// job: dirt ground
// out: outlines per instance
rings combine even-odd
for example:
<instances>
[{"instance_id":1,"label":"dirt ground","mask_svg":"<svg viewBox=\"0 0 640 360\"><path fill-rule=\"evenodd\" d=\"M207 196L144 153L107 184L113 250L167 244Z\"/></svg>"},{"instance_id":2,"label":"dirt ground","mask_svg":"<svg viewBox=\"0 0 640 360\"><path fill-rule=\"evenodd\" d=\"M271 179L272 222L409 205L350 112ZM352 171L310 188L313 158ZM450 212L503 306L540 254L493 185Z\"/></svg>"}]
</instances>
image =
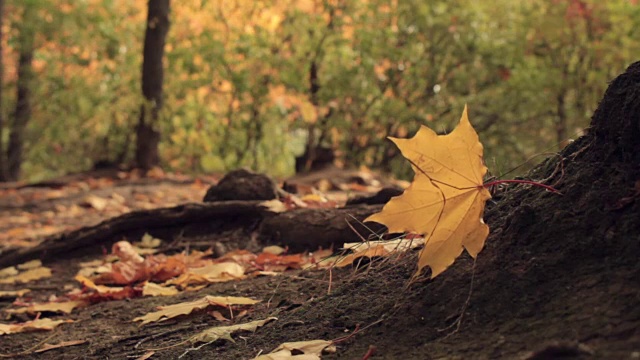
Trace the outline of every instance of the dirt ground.
<instances>
[{"instance_id":1,"label":"dirt ground","mask_svg":"<svg viewBox=\"0 0 640 360\"><path fill-rule=\"evenodd\" d=\"M640 112L640 64L634 64L612 83L592 120L588 135L575 141L556 156L545 160L526 177L557 188L562 196L526 185L513 186L496 194L489 202L484 217L492 232L476 262L465 256L434 280L409 281L415 270L416 253L374 262L360 271L348 268L331 271L295 271L272 277L260 277L211 285L199 291L168 297L103 302L73 312L70 317L76 320L53 331L0 336L0 354L14 354L29 350L47 338L47 343L83 339L88 343L37 354L22 355L26 359L123 359L140 357L149 349L158 349L152 358L173 359L249 359L270 351L283 342L319 339L336 340L337 353L324 355L322 359L636 359L640 358ZM141 327L130 320L159 306L196 299L206 295L245 296L261 300L241 321L258 320L273 316L279 318L254 332L234 335L235 342L222 340L185 353L192 346L179 343L217 321L204 312ZM56 276L28 285L42 301L72 282L79 263L103 254L101 245L70 252L44 264L52 268ZM373 345L376 352L366 355Z\"/></svg>"}]
</instances>

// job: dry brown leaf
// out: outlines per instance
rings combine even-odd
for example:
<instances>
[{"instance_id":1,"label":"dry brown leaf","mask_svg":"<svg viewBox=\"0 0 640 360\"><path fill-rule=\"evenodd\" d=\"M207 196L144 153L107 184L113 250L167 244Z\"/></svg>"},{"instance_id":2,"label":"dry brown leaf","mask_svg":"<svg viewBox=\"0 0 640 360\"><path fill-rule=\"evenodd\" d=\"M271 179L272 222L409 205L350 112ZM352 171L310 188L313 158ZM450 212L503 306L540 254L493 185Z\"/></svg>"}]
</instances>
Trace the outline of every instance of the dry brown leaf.
<instances>
[{"instance_id":1,"label":"dry brown leaf","mask_svg":"<svg viewBox=\"0 0 640 360\"><path fill-rule=\"evenodd\" d=\"M116 293L120 292L125 288L121 287L112 287L101 285L97 285L91 280L81 275L76 275L75 280L79 282L84 286L95 291L100 294Z\"/></svg>"},{"instance_id":2,"label":"dry brown leaf","mask_svg":"<svg viewBox=\"0 0 640 360\"><path fill-rule=\"evenodd\" d=\"M21 272L16 275L2 278L0 278L0 284L5 284L26 283L37 280L45 278L51 277L52 273L50 268L44 267L37 267L39 268L34 268Z\"/></svg>"},{"instance_id":3,"label":"dry brown leaf","mask_svg":"<svg viewBox=\"0 0 640 360\"><path fill-rule=\"evenodd\" d=\"M88 278L94 276L105 274L111 272L112 268L112 264L107 260L97 260L93 261L79 264L80 268L77 274Z\"/></svg>"},{"instance_id":4,"label":"dry brown leaf","mask_svg":"<svg viewBox=\"0 0 640 360\"><path fill-rule=\"evenodd\" d=\"M18 290L14 290L0 291L0 298L7 298L20 297L27 293L31 291L30 289L20 289Z\"/></svg>"},{"instance_id":5,"label":"dry brown leaf","mask_svg":"<svg viewBox=\"0 0 640 360\"><path fill-rule=\"evenodd\" d=\"M269 253L275 255L279 255L283 254L286 250L286 249L280 246L274 245L270 246L267 246L262 249L262 252L265 253Z\"/></svg>"},{"instance_id":6,"label":"dry brown leaf","mask_svg":"<svg viewBox=\"0 0 640 360\"><path fill-rule=\"evenodd\" d=\"M54 320L47 318L40 319L22 323L10 324L0 324L0 335L12 334L15 333L36 331L47 330L52 330L60 324L73 322L73 320Z\"/></svg>"},{"instance_id":7,"label":"dry brown leaf","mask_svg":"<svg viewBox=\"0 0 640 360\"><path fill-rule=\"evenodd\" d=\"M241 279L244 277L244 267L234 262L222 262L201 267L188 269L187 272L177 277L166 282L166 284L172 284L184 288L188 286L207 283L222 282Z\"/></svg>"},{"instance_id":8,"label":"dry brown leaf","mask_svg":"<svg viewBox=\"0 0 640 360\"><path fill-rule=\"evenodd\" d=\"M405 251L411 249L415 249L425 244L424 237L404 238L405 237L397 239L391 240L383 240L362 242L346 243L341 248L347 249L351 249L355 251L359 251L365 248L370 247L376 246L380 245L390 252L397 251Z\"/></svg>"},{"instance_id":9,"label":"dry brown leaf","mask_svg":"<svg viewBox=\"0 0 640 360\"><path fill-rule=\"evenodd\" d=\"M162 285L154 283L149 282L145 282L143 289L143 295L148 296L170 296L178 294L180 292L174 287L170 286L166 287Z\"/></svg>"},{"instance_id":10,"label":"dry brown leaf","mask_svg":"<svg viewBox=\"0 0 640 360\"><path fill-rule=\"evenodd\" d=\"M176 254L167 258L166 255L150 256L145 260L146 272L150 275L151 279L157 282L162 282L183 274L187 271L187 262L190 261L184 254Z\"/></svg>"},{"instance_id":11,"label":"dry brown leaf","mask_svg":"<svg viewBox=\"0 0 640 360\"><path fill-rule=\"evenodd\" d=\"M261 202L260 205L266 208L270 211L276 213L278 213L283 212L288 210L285 204L279 200L277 199L273 199L275 200L270 200Z\"/></svg>"},{"instance_id":12,"label":"dry brown leaf","mask_svg":"<svg viewBox=\"0 0 640 360\"><path fill-rule=\"evenodd\" d=\"M73 301L38 303L16 309L9 309L3 310L7 313L13 313L11 314L21 313L28 313L32 314L40 312L47 312L64 313L68 314L72 312L75 308L80 307L87 305L87 302L82 300L71 300Z\"/></svg>"},{"instance_id":13,"label":"dry brown leaf","mask_svg":"<svg viewBox=\"0 0 640 360\"><path fill-rule=\"evenodd\" d=\"M416 238L403 238L392 240L369 241L365 242L349 243L345 243L343 246L344 249L349 249L353 250L353 253L342 257L335 257L335 266L340 267L349 266L357 260L363 257L383 257L392 254L417 248L424 245L424 238L420 237Z\"/></svg>"},{"instance_id":14,"label":"dry brown leaf","mask_svg":"<svg viewBox=\"0 0 640 360\"><path fill-rule=\"evenodd\" d=\"M123 205L126 203L126 198L122 196L116 192L113 192L109 197L117 203Z\"/></svg>"},{"instance_id":15,"label":"dry brown leaf","mask_svg":"<svg viewBox=\"0 0 640 360\"><path fill-rule=\"evenodd\" d=\"M94 268L102 266L112 261L116 261L115 257L114 259L97 259L84 262L81 262L77 265L81 268Z\"/></svg>"},{"instance_id":16,"label":"dry brown leaf","mask_svg":"<svg viewBox=\"0 0 640 360\"><path fill-rule=\"evenodd\" d=\"M320 340L308 340L310 341L291 342L283 343L270 353L257 356L254 360L319 360L321 355L323 352L332 353L336 351L336 349L332 341Z\"/></svg>"},{"instance_id":17,"label":"dry brown leaf","mask_svg":"<svg viewBox=\"0 0 640 360\"><path fill-rule=\"evenodd\" d=\"M238 263L238 264L249 265L256 259L257 255L253 253L246 250L235 250L227 253L220 258L216 259L216 263L231 261Z\"/></svg>"},{"instance_id":18,"label":"dry brown leaf","mask_svg":"<svg viewBox=\"0 0 640 360\"><path fill-rule=\"evenodd\" d=\"M138 254L130 243L126 241L119 241L112 245L112 253L116 255L121 260L118 262L113 264L111 273L109 274L114 284L129 284L138 280L144 279L148 277L147 266L143 257Z\"/></svg>"},{"instance_id":19,"label":"dry brown leaf","mask_svg":"<svg viewBox=\"0 0 640 360\"><path fill-rule=\"evenodd\" d=\"M80 204L81 206L85 206L94 208L94 209L99 211L103 210L108 206L109 202L109 200L104 198L99 197L95 195L87 195Z\"/></svg>"},{"instance_id":20,"label":"dry brown leaf","mask_svg":"<svg viewBox=\"0 0 640 360\"><path fill-rule=\"evenodd\" d=\"M140 255L140 249L135 247L126 241L119 241L113 245L112 252L120 260L110 265L110 271L102 273L99 277L94 278L94 282L126 285L141 281L152 280L156 282L165 281L187 272L187 264L194 266L211 263L210 259L205 261L202 258L208 254L205 252L196 252L192 255L178 254L168 257L164 255L148 256L146 259ZM155 239L150 239L148 245L155 245ZM84 271L80 273L86 275L90 271ZM150 250L152 253L156 250Z\"/></svg>"},{"instance_id":21,"label":"dry brown leaf","mask_svg":"<svg viewBox=\"0 0 640 360\"><path fill-rule=\"evenodd\" d=\"M352 254L350 254L342 258L336 265L338 267L343 267L348 266L360 259L364 257L370 258L377 257L382 257L388 255L390 252L382 245L376 245L372 247L368 246Z\"/></svg>"},{"instance_id":22,"label":"dry brown leaf","mask_svg":"<svg viewBox=\"0 0 640 360\"><path fill-rule=\"evenodd\" d=\"M227 319L223 314L216 310L209 313L212 317L219 321L224 322L228 322L231 320Z\"/></svg>"},{"instance_id":23,"label":"dry brown leaf","mask_svg":"<svg viewBox=\"0 0 640 360\"><path fill-rule=\"evenodd\" d=\"M38 353L39 353L54 349L65 347L78 345L83 344L87 342L86 340L76 340L74 341L67 341L61 342L57 344L50 344L46 343L41 347L33 352Z\"/></svg>"},{"instance_id":24,"label":"dry brown leaf","mask_svg":"<svg viewBox=\"0 0 640 360\"><path fill-rule=\"evenodd\" d=\"M278 320L274 316L263 320L258 320L247 323L233 325L227 326L213 327L206 329L190 338L191 343L201 342L208 343L216 341L219 339L224 339L235 342L231 337L231 334L240 331L246 331L255 332L259 326L260 327L273 320Z\"/></svg>"},{"instance_id":25,"label":"dry brown leaf","mask_svg":"<svg viewBox=\"0 0 640 360\"><path fill-rule=\"evenodd\" d=\"M133 321L142 321L141 325L158 321L158 322L163 321L182 315L186 315L196 310L204 309L210 306L222 306L224 307L234 305L252 305L257 303L260 301L242 297L205 296L205 297L194 301L159 307L159 311L149 313L143 316L133 319Z\"/></svg>"},{"instance_id":26,"label":"dry brown leaf","mask_svg":"<svg viewBox=\"0 0 640 360\"><path fill-rule=\"evenodd\" d=\"M144 248L151 249L159 247L162 243L162 240L154 237L147 233L145 233L142 237L140 242L136 243L134 243L135 246L139 248Z\"/></svg>"},{"instance_id":27,"label":"dry brown leaf","mask_svg":"<svg viewBox=\"0 0 640 360\"><path fill-rule=\"evenodd\" d=\"M17 269L22 270L26 270L38 268L43 266L41 260L36 260L38 259L34 260L33 260L17 265Z\"/></svg>"},{"instance_id":28,"label":"dry brown leaf","mask_svg":"<svg viewBox=\"0 0 640 360\"><path fill-rule=\"evenodd\" d=\"M302 269L316 269L329 268L333 266L341 258L338 256L333 256L334 251L331 249L320 249L310 254L308 257L307 263L302 266Z\"/></svg>"},{"instance_id":29,"label":"dry brown leaf","mask_svg":"<svg viewBox=\"0 0 640 360\"><path fill-rule=\"evenodd\" d=\"M285 255L275 255L267 252L259 253L254 262L260 270L269 271L284 271L288 269L298 269L302 267L308 260L305 256L301 254Z\"/></svg>"},{"instance_id":30,"label":"dry brown leaf","mask_svg":"<svg viewBox=\"0 0 640 360\"><path fill-rule=\"evenodd\" d=\"M305 202L325 202L327 201L326 197L323 196L319 194L308 194L301 197L301 200Z\"/></svg>"},{"instance_id":31,"label":"dry brown leaf","mask_svg":"<svg viewBox=\"0 0 640 360\"><path fill-rule=\"evenodd\" d=\"M17 275L19 272L16 267L12 266L10 267L5 268L1 270L0 271L0 279L8 277Z\"/></svg>"}]
</instances>

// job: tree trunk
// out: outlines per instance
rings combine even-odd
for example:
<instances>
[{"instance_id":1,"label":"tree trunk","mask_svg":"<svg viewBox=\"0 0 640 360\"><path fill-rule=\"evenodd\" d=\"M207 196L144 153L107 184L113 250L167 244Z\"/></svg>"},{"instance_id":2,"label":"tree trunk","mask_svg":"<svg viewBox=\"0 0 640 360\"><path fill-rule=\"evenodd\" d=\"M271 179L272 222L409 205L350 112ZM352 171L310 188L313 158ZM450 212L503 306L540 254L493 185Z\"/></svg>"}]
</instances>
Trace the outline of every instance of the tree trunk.
<instances>
[{"instance_id":1,"label":"tree trunk","mask_svg":"<svg viewBox=\"0 0 640 360\"><path fill-rule=\"evenodd\" d=\"M556 134L556 138L558 145L560 151L566 146L568 142L567 135L567 116L565 108L565 93L563 89L556 99L557 101L556 105L557 107L557 112L554 124Z\"/></svg>"},{"instance_id":2,"label":"tree trunk","mask_svg":"<svg viewBox=\"0 0 640 360\"><path fill-rule=\"evenodd\" d=\"M4 119L2 105L3 77L4 72L3 61L3 48L2 44L3 40L3 31L2 33L4 14L4 0L0 0L0 182L7 181L7 170L5 158L4 143Z\"/></svg>"},{"instance_id":3,"label":"tree trunk","mask_svg":"<svg viewBox=\"0 0 640 360\"><path fill-rule=\"evenodd\" d=\"M305 152L301 160L303 163L301 168L296 167L296 173L311 170L312 165L316 158L316 151L319 144L316 138L316 123L309 123L307 130L308 134ZM318 103L317 95L320 89L320 86L318 80L318 74L317 55L312 61L309 68L309 96L310 100L313 105L317 113Z\"/></svg>"},{"instance_id":4,"label":"tree trunk","mask_svg":"<svg viewBox=\"0 0 640 360\"><path fill-rule=\"evenodd\" d=\"M160 138L160 133L157 126L159 112L163 103L163 59L165 42L169 27L170 0L148 0L148 14L143 53L142 80L142 91L146 102L141 107L139 122L136 128L136 162L139 167L146 170L159 164L158 146Z\"/></svg>"},{"instance_id":5,"label":"tree trunk","mask_svg":"<svg viewBox=\"0 0 640 360\"><path fill-rule=\"evenodd\" d=\"M13 181L18 180L23 159L24 137L24 133L32 112L32 95L31 90L33 75L32 64L34 49L34 41L35 33L32 27L36 9L31 6L25 6L19 38L19 47L18 70L16 104L13 121L10 128L9 141L7 151L7 172L6 180Z\"/></svg>"}]
</instances>

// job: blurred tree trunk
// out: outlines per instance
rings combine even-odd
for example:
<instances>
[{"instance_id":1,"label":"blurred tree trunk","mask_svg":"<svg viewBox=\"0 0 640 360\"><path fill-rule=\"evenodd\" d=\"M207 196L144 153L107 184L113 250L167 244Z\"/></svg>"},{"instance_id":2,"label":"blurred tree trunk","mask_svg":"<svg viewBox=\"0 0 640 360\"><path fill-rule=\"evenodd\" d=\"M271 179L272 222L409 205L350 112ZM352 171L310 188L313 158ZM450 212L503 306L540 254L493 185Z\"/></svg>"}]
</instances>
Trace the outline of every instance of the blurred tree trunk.
<instances>
[{"instance_id":1,"label":"blurred tree trunk","mask_svg":"<svg viewBox=\"0 0 640 360\"><path fill-rule=\"evenodd\" d=\"M34 51L34 44L35 32L33 27L36 16L36 7L27 4L24 8L24 12L22 20L18 42L19 52L17 71L17 84L16 105L12 123L10 127L9 140L7 151L7 172L5 178L9 181L16 181L19 177L23 159L24 139L24 135L27 124L31 117L32 109L32 94L31 89L33 77L32 63Z\"/></svg>"},{"instance_id":2,"label":"blurred tree trunk","mask_svg":"<svg viewBox=\"0 0 640 360\"><path fill-rule=\"evenodd\" d=\"M3 65L3 48L2 44L3 40L3 31L2 33L4 14L4 0L0 0L0 182L7 180L7 170L5 158L4 145L4 120L2 103L3 81L4 68Z\"/></svg>"},{"instance_id":3,"label":"blurred tree trunk","mask_svg":"<svg viewBox=\"0 0 640 360\"><path fill-rule=\"evenodd\" d=\"M568 144L568 140L567 121L568 123L567 114L565 108L565 92L562 92L557 95L556 111L557 113L554 120L554 124L556 135L556 140L558 145L558 149L561 150Z\"/></svg>"},{"instance_id":4,"label":"blurred tree trunk","mask_svg":"<svg viewBox=\"0 0 640 360\"><path fill-rule=\"evenodd\" d=\"M141 108L139 122L136 128L136 146L135 157L137 166L146 170L159 164L158 146L160 139L160 132L158 128L158 122L159 112L163 103L163 59L165 42L169 27L170 0L148 0L148 13L143 54L142 79L142 90L145 100Z\"/></svg>"}]
</instances>

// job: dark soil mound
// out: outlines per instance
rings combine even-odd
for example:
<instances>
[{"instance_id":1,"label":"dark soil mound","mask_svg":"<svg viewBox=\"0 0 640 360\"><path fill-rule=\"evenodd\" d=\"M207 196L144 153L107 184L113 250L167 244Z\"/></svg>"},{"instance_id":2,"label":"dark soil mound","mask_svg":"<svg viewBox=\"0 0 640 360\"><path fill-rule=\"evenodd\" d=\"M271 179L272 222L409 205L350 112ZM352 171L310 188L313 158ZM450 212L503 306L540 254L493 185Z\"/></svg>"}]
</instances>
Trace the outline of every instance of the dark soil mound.
<instances>
[{"instance_id":1,"label":"dark soil mound","mask_svg":"<svg viewBox=\"0 0 640 360\"><path fill-rule=\"evenodd\" d=\"M302 311L310 328L321 324L322 331L309 331L308 338L337 336L337 330L384 320L363 333L338 357L356 359L365 354L369 345L377 345L380 358L395 359L467 359L498 358L552 358L563 355L587 356L591 352L597 359L616 359L629 358L640 350L640 145L640 63L635 63L612 82L593 118L589 133L572 144L558 155L545 161L529 174L529 178L551 185L563 192L561 196L536 188L520 186L511 189L489 206L485 217L492 230L485 250L478 256L472 293L459 330L450 336L456 325L455 321L467 300L472 273L472 260L461 260L434 281L414 284L408 291L404 288L413 268L395 268L388 271L370 273L342 286L330 296L308 306ZM275 333L287 334L287 318L273 325ZM289 335L274 336L282 341L290 339ZM438 331L449 325L455 325L447 331Z\"/></svg>"}]
</instances>

